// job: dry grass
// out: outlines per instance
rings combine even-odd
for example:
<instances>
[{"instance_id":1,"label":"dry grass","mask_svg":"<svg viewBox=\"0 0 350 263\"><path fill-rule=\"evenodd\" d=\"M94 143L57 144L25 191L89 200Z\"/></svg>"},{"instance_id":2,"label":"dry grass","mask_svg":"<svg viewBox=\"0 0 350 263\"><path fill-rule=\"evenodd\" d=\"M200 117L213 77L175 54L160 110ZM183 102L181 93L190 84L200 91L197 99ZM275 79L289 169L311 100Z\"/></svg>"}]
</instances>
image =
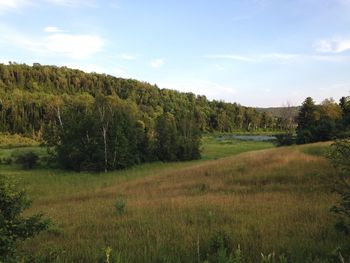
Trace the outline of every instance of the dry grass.
<instances>
[{"instance_id":1,"label":"dry grass","mask_svg":"<svg viewBox=\"0 0 350 263\"><path fill-rule=\"evenodd\" d=\"M305 147L290 147L250 152L214 161L195 162L184 165L165 166L161 169L151 169L142 176L132 180L121 180L112 175L100 179L106 183L96 184L88 189L72 184L62 184L62 194L55 188L56 197L49 193L50 186L45 187L34 203L31 211L43 211L57 223L58 230L43 234L25 244L23 250L47 261L68 262L97 262L103 259L103 249L110 245L112 249L112 258L122 257L123 262L197 262L197 247L199 241L200 257L203 262L210 250L210 238L219 231L223 231L231 238L232 248L240 244L248 262L257 262L261 252L268 253L273 251L279 254L285 253L292 262L319 262L321 258L327 257L335 247L344 245L346 241L333 228L334 220L328 209L336 200L323 186L321 178L332 169L324 157L306 154L304 150L314 147L324 147L326 144L316 144ZM125 215L117 216L114 205L118 197L124 198L127 202ZM31 185L33 192L40 190Z\"/></svg>"}]
</instances>

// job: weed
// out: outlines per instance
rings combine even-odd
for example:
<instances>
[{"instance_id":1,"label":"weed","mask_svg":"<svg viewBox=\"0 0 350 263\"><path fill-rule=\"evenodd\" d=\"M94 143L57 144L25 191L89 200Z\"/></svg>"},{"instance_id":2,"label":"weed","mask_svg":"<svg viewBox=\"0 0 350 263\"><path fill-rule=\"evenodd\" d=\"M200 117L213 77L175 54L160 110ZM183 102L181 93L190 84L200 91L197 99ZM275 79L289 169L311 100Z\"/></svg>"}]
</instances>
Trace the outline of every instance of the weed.
<instances>
[{"instance_id":1,"label":"weed","mask_svg":"<svg viewBox=\"0 0 350 263\"><path fill-rule=\"evenodd\" d=\"M120 216L125 214L126 210L126 200L124 198L120 197L116 200L115 205L117 215L119 215Z\"/></svg>"}]
</instances>

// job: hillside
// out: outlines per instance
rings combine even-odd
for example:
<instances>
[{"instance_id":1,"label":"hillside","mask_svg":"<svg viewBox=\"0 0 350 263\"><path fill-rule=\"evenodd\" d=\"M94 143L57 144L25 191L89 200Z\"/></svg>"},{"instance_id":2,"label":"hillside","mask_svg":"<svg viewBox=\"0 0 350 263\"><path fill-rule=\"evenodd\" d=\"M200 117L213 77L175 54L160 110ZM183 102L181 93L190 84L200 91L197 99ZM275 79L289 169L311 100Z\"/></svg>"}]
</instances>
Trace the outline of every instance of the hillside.
<instances>
[{"instance_id":1,"label":"hillside","mask_svg":"<svg viewBox=\"0 0 350 263\"><path fill-rule=\"evenodd\" d=\"M328 142L308 145L248 152L218 160L142 165L130 170L94 175L81 173L77 174L52 170L22 171L15 169L2 168L2 173L22 179L35 199L31 212L43 211L57 223L57 229L41 235L27 242L21 249L39 260L54 262L96 262L105 257L106 247L112 248L111 257L118 262L195 262L199 256L201 262L212 257L215 252L215 244L221 236L225 238L229 250L235 250L239 244L246 262L258 262L262 253L266 254L274 252L278 255L285 254L291 262L306 262L305 259L313 258L313 262L328 257L336 246L340 246L346 242L341 235L336 233L333 227L334 219L329 211L336 198L323 187L321 177L330 173L332 169L326 159L321 155L325 152Z\"/></svg>"},{"instance_id":2,"label":"hillside","mask_svg":"<svg viewBox=\"0 0 350 263\"><path fill-rule=\"evenodd\" d=\"M125 101L130 105L137 109L139 119L150 129L154 128L155 119L166 111L172 114L182 114L185 110L194 112L195 120L202 131L217 131L221 132L244 131L253 131L260 130L271 131L283 129L283 122L270 114L260 113L253 108L242 106L238 104L219 101L210 101L204 96L164 89L160 89L155 85L130 79L117 78L109 75L85 72L65 67L48 66L37 64L30 66L23 64L10 63L9 65L0 64L0 132L17 133L40 137L47 123L57 122L57 111L64 109L65 105L75 103L80 100L88 100L97 96L110 96Z\"/></svg>"}]
</instances>

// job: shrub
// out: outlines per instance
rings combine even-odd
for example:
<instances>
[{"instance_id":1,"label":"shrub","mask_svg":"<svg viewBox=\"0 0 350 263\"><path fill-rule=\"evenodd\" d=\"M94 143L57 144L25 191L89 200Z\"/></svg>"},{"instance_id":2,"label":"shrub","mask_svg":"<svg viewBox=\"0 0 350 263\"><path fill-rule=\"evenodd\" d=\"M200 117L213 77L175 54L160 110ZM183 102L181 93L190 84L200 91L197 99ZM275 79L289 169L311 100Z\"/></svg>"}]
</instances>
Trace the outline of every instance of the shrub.
<instances>
[{"instance_id":1,"label":"shrub","mask_svg":"<svg viewBox=\"0 0 350 263\"><path fill-rule=\"evenodd\" d=\"M291 133L288 133L284 134L280 134L276 135L276 142L277 146L287 146L291 145L295 143L295 139Z\"/></svg>"},{"instance_id":2,"label":"shrub","mask_svg":"<svg viewBox=\"0 0 350 263\"><path fill-rule=\"evenodd\" d=\"M1 159L1 163L6 165L10 165L12 162L12 158L8 157L5 157Z\"/></svg>"},{"instance_id":3,"label":"shrub","mask_svg":"<svg viewBox=\"0 0 350 263\"><path fill-rule=\"evenodd\" d=\"M117 199L115 203L116 212L118 215L122 215L125 214L126 210L126 200L123 198L121 197Z\"/></svg>"},{"instance_id":4,"label":"shrub","mask_svg":"<svg viewBox=\"0 0 350 263\"><path fill-rule=\"evenodd\" d=\"M18 190L15 184L4 177L0 177L0 262L8 262L12 260L16 253L16 248L17 242L31 237L48 228L51 221L42 219L42 214L37 214L27 217L23 217L22 212L30 206L31 202L27 197L26 193L22 190Z\"/></svg>"},{"instance_id":5,"label":"shrub","mask_svg":"<svg viewBox=\"0 0 350 263\"><path fill-rule=\"evenodd\" d=\"M350 235L350 140L339 140L332 144L331 149L329 156L332 163L336 170L336 175L332 179L332 190L338 194L340 199L338 204L334 206L331 210L336 214L337 214L339 219L337 225L336 223L336 228L345 234Z\"/></svg>"},{"instance_id":6,"label":"shrub","mask_svg":"<svg viewBox=\"0 0 350 263\"><path fill-rule=\"evenodd\" d=\"M20 164L25 169L31 169L36 165L39 158L37 154L31 151L17 156L16 161L16 163Z\"/></svg>"}]
</instances>

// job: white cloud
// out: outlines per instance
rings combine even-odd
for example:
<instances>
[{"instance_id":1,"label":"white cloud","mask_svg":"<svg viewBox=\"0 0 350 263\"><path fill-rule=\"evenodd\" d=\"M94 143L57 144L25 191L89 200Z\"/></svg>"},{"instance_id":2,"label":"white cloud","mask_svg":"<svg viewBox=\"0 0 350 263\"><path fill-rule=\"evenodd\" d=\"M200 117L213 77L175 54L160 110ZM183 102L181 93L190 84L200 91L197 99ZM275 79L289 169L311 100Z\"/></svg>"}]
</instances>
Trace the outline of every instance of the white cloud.
<instances>
[{"instance_id":1,"label":"white cloud","mask_svg":"<svg viewBox=\"0 0 350 263\"><path fill-rule=\"evenodd\" d=\"M104 39L97 35L89 34L78 34L56 33L52 33L42 36L31 36L20 33L10 28L0 27L0 42L12 46L14 45L24 50L28 50L37 54L35 55L50 56L64 56L75 59L85 59L101 51L104 44Z\"/></svg>"},{"instance_id":2,"label":"white cloud","mask_svg":"<svg viewBox=\"0 0 350 263\"><path fill-rule=\"evenodd\" d=\"M86 7L93 8L97 7L97 3L96 0L0 0L0 14L9 11L13 10L16 11L28 6L35 6L47 3L50 4L66 7Z\"/></svg>"},{"instance_id":3,"label":"white cloud","mask_svg":"<svg viewBox=\"0 0 350 263\"><path fill-rule=\"evenodd\" d=\"M44 28L44 31L48 33L55 33L64 32L64 31L56 27L50 26L48 26Z\"/></svg>"},{"instance_id":4,"label":"white cloud","mask_svg":"<svg viewBox=\"0 0 350 263\"><path fill-rule=\"evenodd\" d=\"M213 66L217 69L215 70L222 71L226 69L222 66L218 64L217 64Z\"/></svg>"},{"instance_id":5,"label":"white cloud","mask_svg":"<svg viewBox=\"0 0 350 263\"><path fill-rule=\"evenodd\" d=\"M17 9L27 5L31 3L30 2L29 0L0 0L0 11L12 9Z\"/></svg>"},{"instance_id":6,"label":"white cloud","mask_svg":"<svg viewBox=\"0 0 350 263\"><path fill-rule=\"evenodd\" d=\"M94 54L102 50L103 44L103 40L99 36L93 35L82 35L60 34L51 34L43 40L45 40L44 44L45 48L48 52L63 55L77 59L81 59L89 57Z\"/></svg>"},{"instance_id":7,"label":"white cloud","mask_svg":"<svg viewBox=\"0 0 350 263\"><path fill-rule=\"evenodd\" d=\"M317 41L314 45L315 50L319 52L326 53L340 53L350 49L350 39L338 38L334 38L332 39L325 39Z\"/></svg>"},{"instance_id":8,"label":"white cloud","mask_svg":"<svg viewBox=\"0 0 350 263\"><path fill-rule=\"evenodd\" d=\"M164 59L160 58L158 58L151 61L151 67L155 68L159 68L163 66L164 64Z\"/></svg>"},{"instance_id":9,"label":"white cloud","mask_svg":"<svg viewBox=\"0 0 350 263\"><path fill-rule=\"evenodd\" d=\"M96 7L96 1L94 0L46 0L47 2L58 5L69 7L87 6L88 7Z\"/></svg>"},{"instance_id":10,"label":"white cloud","mask_svg":"<svg viewBox=\"0 0 350 263\"><path fill-rule=\"evenodd\" d=\"M288 53L264 53L262 54L247 55L229 54L220 54L208 55L204 56L205 58L214 59L224 59L240 61L245 62L261 62L267 60L276 60L281 62L284 61L284 62L290 60L297 58L300 55Z\"/></svg>"},{"instance_id":11,"label":"white cloud","mask_svg":"<svg viewBox=\"0 0 350 263\"><path fill-rule=\"evenodd\" d=\"M241 61L246 62L255 62L256 60L256 59L246 56L237 55L233 54L216 54L212 55L208 55L204 56L204 57L212 59L225 59Z\"/></svg>"},{"instance_id":12,"label":"white cloud","mask_svg":"<svg viewBox=\"0 0 350 263\"><path fill-rule=\"evenodd\" d=\"M257 56L261 58L259 59L269 59L282 61L286 61L296 59L301 56L299 54L285 53L268 53L264 54L261 54Z\"/></svg>"},{"instance_id":13,"label":"white cloud","mask_svg":"<svg viewBox=\"0 0 350 263\"><path fill-rule=\"evenodd\" d=\"M120 56L121 59L126 60L135 60L136 58L136 56L129 54L125 53L122 53Z\"/></svg>"},{"instance_id":14,"label":"white cloud","mask_svg":"<svg viewBox=\"0 0 350 263\"><path fill-rule=\"evenodd\" d=\"M260 53L262 54L244 55L231 54L207 55L203 57L213 59L222 59L233 60L241 62L257 63L268 62L273 62L283 64L297 62L317 61L332 62L350 62L350 56L343 56L335 54L329 55L316 55L304 54L282 53Z\"/></svg>"}]
</instances>

